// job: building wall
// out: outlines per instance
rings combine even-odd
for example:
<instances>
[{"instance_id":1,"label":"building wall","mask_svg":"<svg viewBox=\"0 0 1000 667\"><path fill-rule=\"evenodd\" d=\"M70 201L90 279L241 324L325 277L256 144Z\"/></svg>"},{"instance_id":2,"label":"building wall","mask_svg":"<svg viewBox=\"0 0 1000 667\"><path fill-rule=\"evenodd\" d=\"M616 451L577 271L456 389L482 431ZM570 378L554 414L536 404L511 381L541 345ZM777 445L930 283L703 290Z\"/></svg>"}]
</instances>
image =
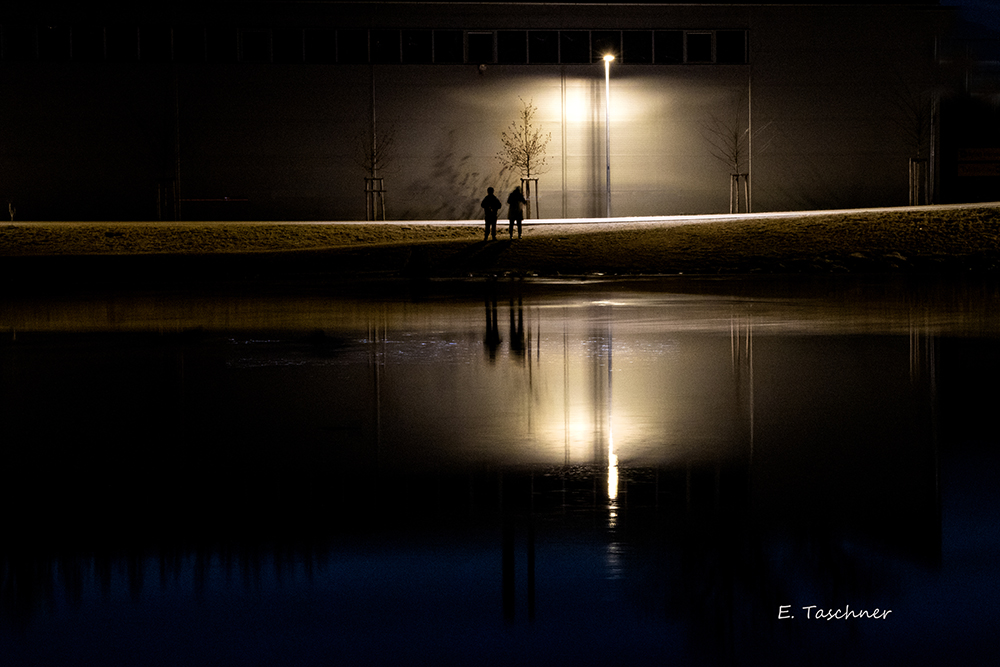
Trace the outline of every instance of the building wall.
<instances>
[{"instance_id":1,"label":"building wall","mask_svg":"<svg viewBox=\"0 0 1000 667\"><path fill-rule=\"evenodd\" d=\"M373 91L378 129L395 137L385 176L387 216L402 219L465 219L479 217L478 202L491 184L502 194L516 183L516 175L500 174L500 134L516 119L523 100L537 106L537 125L551 136L535 202L543 217L604 216L606 208L604 63L499 64L495 63L322 63L306 38L300 62L288 62L279 40L308 29L388 29L412 27L464 30L747 30L749 63L635 63L625 54L611 65L611 171L613 216L724 212L730 209L730 168L711 154L713 130L753 114L752 190L754 211L907 204L909 158L929 151L929 136L917 147L909 136L916 120L900 100L922 100L936 85L932 54L936 36L946 29L946 13L903 6L720 6L400 5L274 4L268 14L198 17L164 13L113 17L119 35L139 24L140 55L132 62L111 62L109 28L103 54L77 59L85 28L111 24L111 15L3 16L4 42L0 89L8 103L0 106L0 196L14 201L21 219L68 218L80 219L172 217L175 192L183 219L365 219L364 170L358 161L359 146L368 141ZM200 21L234 37L232 57L182 58L182 36ZM24 27L63 24L80 37L64 59L43 27L35 29L35 57L25 56ZM156 34L174 39L167 56L155 57ZM345 51L331 59L351 60Z\"/></svg>"}]
</instances>

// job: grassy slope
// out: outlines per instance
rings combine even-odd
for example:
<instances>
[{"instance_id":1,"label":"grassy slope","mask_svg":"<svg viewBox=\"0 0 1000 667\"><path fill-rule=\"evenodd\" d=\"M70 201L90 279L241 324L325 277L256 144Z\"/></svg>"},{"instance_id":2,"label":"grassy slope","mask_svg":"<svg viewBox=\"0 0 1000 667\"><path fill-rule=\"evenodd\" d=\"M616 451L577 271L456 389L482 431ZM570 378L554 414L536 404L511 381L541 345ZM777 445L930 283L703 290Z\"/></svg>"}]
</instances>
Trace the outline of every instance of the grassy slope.
<instances>
[{"instance_id":1,"label":"grassy slope","mask_svg":"<svg viewBox=\"0 0 1000 667\"><path fill-rule=\"evenodd\" d=\"M389 275L456 276L502 273L539 275L717 273L858 272L915 271L920 272L991 271L1000 268L1000 206L983 206L941 210L896 210L792 217L769 217L684 224L610 224L529 226L522 240L483 243L478 226L458 226L236 223L156 223L129 225L110 223L19 224L0 228L0 257L9 277L16 274L27 280L66 273L109 277L127 275L214 276L237 279L247 276L342 276Z\"/></svg>"}]
</instances>

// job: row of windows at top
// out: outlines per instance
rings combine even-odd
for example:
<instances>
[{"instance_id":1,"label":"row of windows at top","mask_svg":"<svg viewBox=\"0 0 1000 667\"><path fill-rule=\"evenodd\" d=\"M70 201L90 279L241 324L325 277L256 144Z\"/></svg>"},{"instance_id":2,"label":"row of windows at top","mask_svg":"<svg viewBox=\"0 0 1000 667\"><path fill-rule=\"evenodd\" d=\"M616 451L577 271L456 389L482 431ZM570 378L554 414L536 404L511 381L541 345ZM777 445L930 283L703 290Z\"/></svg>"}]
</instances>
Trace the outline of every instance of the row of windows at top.
<instances>
[{"instance_id":1,"label":"row of windows at top","mask_svg":"<svg viewBox=\"0 0 1000 667\"><path fill-rule=\"evenodd\" d=\"M610 52L626 63L667 64L692 63L747 63L747 33L741 30L677 30L609 31L566 30L487 30L271 29L67 26L3 26L0 35L0 56L6 61L80 62L221 63L460 63L543 64L596 62Z\"/></svg>"}]
</instances>

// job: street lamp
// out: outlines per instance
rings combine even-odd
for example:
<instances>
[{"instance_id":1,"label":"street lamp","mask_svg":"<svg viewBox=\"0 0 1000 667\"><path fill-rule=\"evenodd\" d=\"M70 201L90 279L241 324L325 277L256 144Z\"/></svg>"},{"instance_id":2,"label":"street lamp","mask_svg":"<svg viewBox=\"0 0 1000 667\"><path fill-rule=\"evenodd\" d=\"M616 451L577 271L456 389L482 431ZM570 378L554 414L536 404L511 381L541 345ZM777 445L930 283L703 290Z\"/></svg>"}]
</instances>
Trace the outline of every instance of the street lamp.
<instances>
[{"instance_id":1,"label":"street lamp","mask_svg":"<svg viewBox=\"0 0 1000 667\"><path fill-rule=\"evenodd\" d=\"M606 106L606 217L611 217L611 194L610 175L611 171L610 160L610 114L609 110L610 90L610 63L616 58L611 53L603 57L605 68L606 90L605 96Z\"/></svg>"}]
</instances>

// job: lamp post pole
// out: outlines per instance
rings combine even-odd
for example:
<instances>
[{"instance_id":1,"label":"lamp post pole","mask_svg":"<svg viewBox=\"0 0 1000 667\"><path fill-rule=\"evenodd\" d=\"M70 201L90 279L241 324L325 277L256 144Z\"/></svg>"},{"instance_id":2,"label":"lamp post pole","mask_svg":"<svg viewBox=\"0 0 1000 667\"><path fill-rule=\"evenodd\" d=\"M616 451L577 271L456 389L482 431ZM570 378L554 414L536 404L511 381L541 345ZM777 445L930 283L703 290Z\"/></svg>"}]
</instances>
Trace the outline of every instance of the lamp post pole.
<instances>
[{"instance_id":1,"label":"lamp post pole","mask_svg":"<svg viewBox=\"0 0 1000 667\"><path fill-rule=\"evenodd\" d=\"M610 177L611 173L610 158L610 106L609 102L610 98L610 63L614 60L615 56L610 54L604 56L606 87L605 99L606 105L606 217L611 217L611 190Z\"/></svg>"}]
</instances>

